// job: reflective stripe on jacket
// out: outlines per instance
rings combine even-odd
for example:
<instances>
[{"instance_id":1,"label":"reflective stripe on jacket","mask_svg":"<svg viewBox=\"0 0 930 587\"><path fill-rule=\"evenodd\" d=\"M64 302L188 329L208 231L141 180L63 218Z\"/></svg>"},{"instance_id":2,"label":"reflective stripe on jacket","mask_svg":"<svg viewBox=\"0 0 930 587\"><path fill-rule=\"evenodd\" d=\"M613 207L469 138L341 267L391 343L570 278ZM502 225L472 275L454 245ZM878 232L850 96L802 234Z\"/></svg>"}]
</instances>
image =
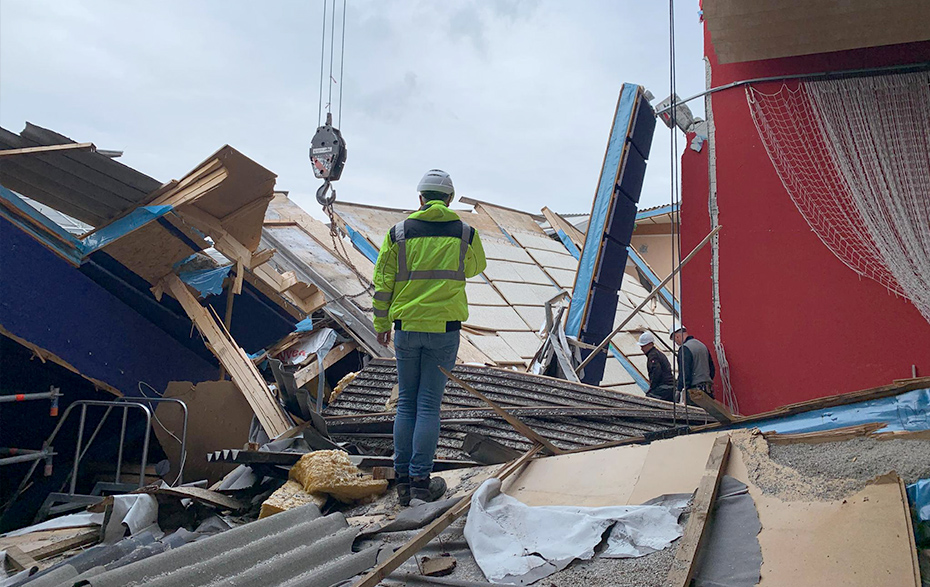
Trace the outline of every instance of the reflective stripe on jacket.
<instances>
[{"instance_id":1,"label":"reflective stripe on jacket","mask_svg":"<svg viewBox=\"0 0 930 587\"><path fill-rule=\"evenodd\" d=\"M403 330L426 332L446 332L447 323L465 321L468 317L468 306L465 291L465 280L486 270L486 260L477 231L465 223L441 201L430 201L402 222L393 227L385 237L374 270L375 295L373 300L375 331L381 332L389 331L394 321L401 321Z\"/></svg>"}]
</instances>

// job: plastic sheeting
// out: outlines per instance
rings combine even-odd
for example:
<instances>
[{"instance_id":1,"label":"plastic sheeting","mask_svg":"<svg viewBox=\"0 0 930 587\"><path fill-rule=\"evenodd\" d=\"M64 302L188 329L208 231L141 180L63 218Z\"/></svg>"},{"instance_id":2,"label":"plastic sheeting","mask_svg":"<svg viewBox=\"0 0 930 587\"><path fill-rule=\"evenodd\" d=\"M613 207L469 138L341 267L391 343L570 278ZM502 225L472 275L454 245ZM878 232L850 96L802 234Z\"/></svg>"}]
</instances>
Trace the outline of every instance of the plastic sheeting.
<instances>
[{"instance_id":1,"label":"plastic sheeting","mask_svg":"<svg viewBox=\"0 0 930 587\"><path fill-rule=\"evenodd\" d=\"M758 584L761 578L761 568L763 561L758 535L762 527L755 504L746 484L728 475L723 475L719 490L708 524L707 533L702 544L696 565L694 587L752 587Z\"/></svg>"},{"instance_id":2,"label":"plastic sheeting","mask_svg":"<svg viewBox=\"0 0 930 587\"><path fill-rule=\"evenodd\" d=\"M234 266L230 265L224 267L205 269L183 272L179 273L179 278L185 283L193 288L198 292L201 299L211 295L221 294L223 290L223 283Z\"/></svg>"},{"instance_id":3,"label":"plastic sheeting","mask_svg":"<svg viewBox=\"0 0 930 587\"><path fill-rule=\"evenodd\" d=\"M602 541L605 532L609 531L606 548L599 555L611 558L629 558L643 556L665 548L683 534L677 519L688 498L682 499L675 508L669 505L614 506L592 508L568 506L528 506L514 498L500 492L501 482L497 479L487 479L474 495L463 534L478 565L491 583L527 585L561 570L575 559L587 560L593 557L595 549Z\"/></svg>"},{"instance_id":4,"label":"plastic sheeting","mask_svg":"<svg viewBox=\"0 0 930 587\"><path fill-rule=\"evenodd\" d=\"M888 425L880 431L913 431L930 429L930 389L917 389L895 396L817 410L789 416L745 424L738 427L747 428L758 428L762 431L774 431L780 433L797 433L832 430L838 428L876 422L884 422Z\"/></svg>"},{"instance_id":5,"label":"plastic sheeting","mask_svg":"<svg viewBox=\"0 0 930 587\"><path fill-rule=\"evenodd\" d=\"M914 514L914 530L917 546L920 548L930 549L930 479L922 479L906 487L907 495L911 510Z\"/></svg>"},{"instance_id":6,"label":"plastic sheeting","mask_svg":"<svg viewBox=\"0 0 930 587\"><path fill-rule=\"evenodd\" d=\"M163 216L174 208L169 205L161 205L159 206L145 206L137 208L127 215L105 226L83 239L82 244L85 254L105 246L111 242L118 239L150 222Z\"/></svg>"}]
</instances>

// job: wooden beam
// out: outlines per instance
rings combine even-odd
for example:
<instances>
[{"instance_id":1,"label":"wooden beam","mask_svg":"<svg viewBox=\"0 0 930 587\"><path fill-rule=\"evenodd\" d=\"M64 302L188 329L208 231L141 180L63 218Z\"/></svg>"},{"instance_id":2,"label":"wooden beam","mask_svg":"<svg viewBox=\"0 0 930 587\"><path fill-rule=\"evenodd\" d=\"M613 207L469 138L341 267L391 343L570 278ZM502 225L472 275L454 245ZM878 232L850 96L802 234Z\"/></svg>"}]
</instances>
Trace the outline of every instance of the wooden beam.
<instances>
[{"instance_id":1,"label":"wooden beam","mask_svg":"<svg viewBox=\"0 0 930 587\"><path fill-rule=\"evenodd\" d=\"M273 247L268 249L264 249L252 255L251 256L251 261L249 269L253 270L257 267L269 261L277 251Z\"/></svg>"},{"instance_id":2,"label":"wooden beam","mask_svg":"<svg viewBox=\"0 0 930 587\"><path fill-rule=\"evenodd\" d=\"M717 494L730 449L730 440L728 435L722 435L715 440L706 464L704 473L696 492L687 524L666 582L667 587L689 587L693 575L696 556L707 529L707 522Z\"/></svg>"},{"instance_id":3,"label":"wooden beam","mask_svg":"<svg viewBox=\"0 0 930 587\"><path fill-rule=\"evenodd\" d=\"M36 560L43 560L71 550L99 542L101 533L99 528L81 530L80 532L69 538L57 541L28 552L29 556Z\"/></svg>"},{"instance_id":4,"label":"wooden beam","mask_svg":"<svg viewBox=\"0 0 930 587\"><path fill-rule=\"evenodd\" d=\"M693 402L702 408L715 419L721 423L728 424L739 421L741 417L732 413L732 411L725 405L706 394L701 389L690 389L686 392Z\"/></svg>"},{"instance_id":5,"label":"wooden beam","mask_svg":"<svg viewBox=\"0 0 930 587\"><path fill-rule=\"evenodd\" d=\"M268 435L274 437L288 430L291 426L263 378L246 354L232 338L219 320L200 304L184 283L175 275L171 274L165 278L166 288L178 301L206 340L206 344L230 375L232 380L243 394Z\"/></svg>"},{"instance_id":6,"label":"wooden beam","mask_svg":"<svg viewBox=\"0 0 930 587\"><path fill-rule=\"evenodd\" d=\"M10 563L13 571L23 571L38 568L38 563L33 557L22 551L19 547L13 545L11 546L5 547L6 556Z\"/></svg>"},{"instance_id":7,"label":"wooden beam","mask_svg":"<svg viewBox=\"0 0 930 587\"><path fill-rule=\"evenodd\" d=\"M539 444L551 453L556 455L564 453L564 451L536 432L517 418L470 385L454 375L443 367L439 367L442 372L451 380L486 403L500 416L519 432L532 442Z\"/></svg>"},{"instance_id":8,"label":"wooden beam","mask_svg":"<svg viewBox=\"0 0 930 587\"><path fill-rule=\"evenodd\" d=\"M470 507L472 496L479 488L475 488L462 498L449 510L431 523L413 538L400 548L391 556L355 583L352 587L374 587L418 552L428 543L456 520L466 513ZM502 481L518 470L531 459L543 447L536 445L517 460L502 467L495 476Z\"/></svg>"},{"instance_id":9,"label":"wooden beam","mask_svg":"<svg viewBox=\"0 0 930 587\"><path fill-rule=\"evenodd\" d=\"M558 214L554 212L547 207L543 207L542 212L549 223L554 229L562 230L575 245L579 251L583 250L585 238L585 235L573 225Z\"/></svg>"},{"instance_id":10,"label":"wooden beam","mask_svg":"<svg viewBox=\"0 0 930 587\"><path fill-rule=\"evenodd\" d=\"M39 154L44 154L73 151L83 151L96 152L95 144L89 143L69 143L63 144L0 150L0 157L6 157L22 155Z\"/></svg>"},{"instance_id":11,"label":"wooden beam","mask_svg":"<svg viewBox=\"0 0 930 587\"><path fill-rule=\"evenodd\" d=\"M324 370L328 368L343 358L358 347L357 342L351 341L339 345L335 347L324 357L323 362ZM317 377L319 373L319 362L315 361L300 369L294 374L297 387L301 387Z\"/></svg>"}]
</instances>

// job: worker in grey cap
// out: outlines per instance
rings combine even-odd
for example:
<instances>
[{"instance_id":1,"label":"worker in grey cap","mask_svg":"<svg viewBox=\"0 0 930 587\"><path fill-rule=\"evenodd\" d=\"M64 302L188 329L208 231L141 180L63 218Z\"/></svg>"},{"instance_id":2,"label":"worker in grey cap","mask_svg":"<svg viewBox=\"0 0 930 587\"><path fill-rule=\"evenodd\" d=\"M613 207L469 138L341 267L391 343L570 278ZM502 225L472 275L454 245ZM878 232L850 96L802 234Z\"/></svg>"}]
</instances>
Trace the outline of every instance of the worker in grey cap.
<instances>
[{"instance_id":1,"label":"worker in grey cap","mask_svg":"<svg viewBox=\"0 0 930 587\"><path fill-rule=\"evenodd\" d=\"M672 326L670 334L674 343L680 347L678 358L679 372L677 386L678 391L694 389L699 389L712 398L714 397L713 388L713 381L715 374L715 365L708 349L702 342L689 335L684 325ZM692 403L688 396L688 403Z\"/></svg>"},{"instance_id":2,"label":"worker in grey cap","mask_svg":"<svg viewBox=\"0 0 930 587\"><path fill-rule=\"evenodd\" d=\"M645 354L647 361L647 368L650 386L646 393L647 397L669 401L674 401L675 391L675 384L669 360L655 345L655 338L652 332L646 331L639 338L638 343Z\"/></svg>"}]
</instances>

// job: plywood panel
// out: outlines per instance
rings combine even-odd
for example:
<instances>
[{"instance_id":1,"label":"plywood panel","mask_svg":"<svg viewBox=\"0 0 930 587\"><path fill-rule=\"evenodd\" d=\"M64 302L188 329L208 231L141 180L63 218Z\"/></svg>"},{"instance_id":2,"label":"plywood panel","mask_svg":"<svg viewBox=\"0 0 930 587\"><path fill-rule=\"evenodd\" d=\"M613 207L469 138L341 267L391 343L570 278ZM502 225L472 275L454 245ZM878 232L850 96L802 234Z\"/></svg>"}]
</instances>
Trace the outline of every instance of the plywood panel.
<instances>
[{"instance_id":1,"label":"plywood panel","mask_svg":"<svg viewBox=\"0 0 930 587\"><path fill-rule=\"evenodd\" d=\"M556 505L590 506L635 505L667 493L691 493L698 487L716 433L683 436L654 442L648 445L631 445L580 453L548 457L534 460L515 478L504 486L506 493L531 506Z\"/></svg>"},{"instance_id":2,"label":"plywood panel","mask_svg":"<svg viewBox=\"0 0 930 587\"><path fill-rule=\"evenodd\" d=\"M509 304L496 292L492 286L483 282L466 282L466 296L470 305L499 306L505 306Z\"/></svg>"},{"instance_id":3,"label":"plywood panel","mask_svg":"<svg viewBox=\"0 0 930 587\"><path fill-rule=\"evenodd\" d=\"M492 217L497 224L509 233L514 233L518 232L536 235L545 236L544 232L531 215L526 213L499 207L486 203L482 202L475 205L476 211L483 212Z\"/></svg>"},{"instance_id":4,"label":"plywood panel","mask_svg":"<svg viewBox=\"0 0 930 587\"><path fill-rule=\"evenodd\" d=\"M549 285L538 285L522 283L498 282L494 282L494 285L505 299L511 305L538 305L540 306L560 292L555 286Z\"/></svg>"},{"instance_id":5,"label":"plywood panel","mask_svg":"<svg viewBox=\"0 0 930 587\"><path fill-rule=\"evenodd\" d=\"M466 336L474 346L496 363L511 363L522 362L523 358L502 339L496 335L485 336L481 335L467 334Z\"/></svg>"},{"instance_id":6,"label":"plywood panel","mask_svg":"<svg viewBox=\"0 0 930 587\"><path fill-rule=\"evenodd\" d=\"M535 264L527 264L489 259L487 268L483 274L492 281L498 281L519 282L537 284L551 285L551 279Z\"/></svg>"},{"instance_id":7,"label":"plywood panel","mask_svg":"<svg viewBox=\"0 0 930 587\"><path fill-rule=\"evenodd\" d=\"M535 332L502 332L498 335L522 357L528 359L533 357L541 346L542 341Z\"/></svg>"},{"instance_id":8,"label":"plywood panel","mask_svg":"<svg viewBox=\"0 0 930 587\"><path fill-rule=\"evenodd\" d=\"M521 331L529 330L528 326L520 317L514 309L508 306L471 306L469 309L469 317L465 324L494 331L503 330L514 330Z\"/></svg>"},{"instance_id":9,"label":"plywood panel","mask_svg":"<svg viewBox=\"0 0 930 587\"><path fill-rule=\"evenodd\" d=\"M576 259L569 254L562 254L549 251L544 251L533 249L526 250L534 260L545 268L558 268L572 271L576 271L578 263Z\"/></svg>"}]
</instances>

